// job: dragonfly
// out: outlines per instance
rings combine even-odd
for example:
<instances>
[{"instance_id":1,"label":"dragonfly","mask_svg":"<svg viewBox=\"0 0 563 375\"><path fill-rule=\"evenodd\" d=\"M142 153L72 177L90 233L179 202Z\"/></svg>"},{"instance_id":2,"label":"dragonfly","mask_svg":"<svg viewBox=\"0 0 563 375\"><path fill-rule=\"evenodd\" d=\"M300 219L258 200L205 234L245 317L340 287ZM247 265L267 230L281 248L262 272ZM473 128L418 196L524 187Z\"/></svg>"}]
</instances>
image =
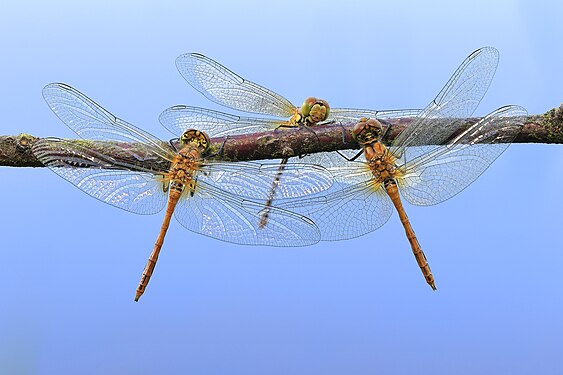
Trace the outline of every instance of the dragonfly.
<instances>
[{"instance_id":1,"label":"dragonfly","mask_svg":"<svg viewBox=\"0 0 563 375\"><path fill-rule=\"evenodd\" d=\"M193 129L186 129L179 134L180 148L163 141L143 130L116 117L79 91L63 83L53 83L43 88L43 95L50 108L68 127L85 140L102 142L103 147L93 147L90 142L79 142L55 138L40 139L33 147L34 154L43 164L87 194L110 205L138 214L156 214L166 207L162 226L136 291L135 302L144 293L153 272L173 214L180 223L190 231L236 244L275 246L305 246L317 243L320 238L319 228L305 216L274 207L269 208L269 225L263 229L257 225L264 209L263 200L278 169L277 163L223 162L212 159L209 151L210 139L206 133ZM325 190L332 185L332 176L326 169L313 165L294 165L286 167L286 184L279 194L286 197L297 197Z\"/></svg>"},{"instance_id":2,"label":"dragonfly","mask_svg":"<svg viewBox=\"0 0 563 375\"><path fill-rule=\"evenodd\" d=\"M187 53L176 58L176 65L183 78L194 88L215 103L237 110L277 117L273 118L239 116L209 109L180 105L169 108L160 115L160 122L173 133L192 127L206 132L214 137L221 137L294 127L308 128L326 121L343 122L356 121L365 116L384 119L410 117L416 116L421 110L416 109L394 110L375 110L340 108L332 109L325 100L308 97L299 108L282 96L264 87L245 79L214 60L199 53ZM274 178L266 203L266 207L270 206L280 186L284 184L281 180L289 158L285 158L280 161L279 174ZM319 155L303 160L310 164L330 163L330 155ZM261 227L267 223L267 209L260 221Z\"/></svg>"},{"instance_id":3,"label":"dragonfly","mask_svg":"<svg viewBox=\"0 0 563 375\"><path fill-rule=\"evenodd\" d=\"M340 159L340 165L327 168L333 173L336 180L345 182L318 196L276 203L278 207L298 212L312 219L321 229L321 240L330 241L348 239L364 235L381 227L390 217L394 208L398 214L415 258L427 283L435 290L435 281L426 257L420 245L402 204L401 195L410 203L416 205L434 205L453 197L473 182L509 145L520 131L527 115L526 110L519 106L511 105L500 108L466 128L467 120L475 110L489 86L498 64L498 51L491 47L485 47L474 52L467 57L435 98L416 118L412 124L399 134L388 147L382 141L383 127L377 119L362 119L353 127L353 136L362 148L365 160L361 161Z\"/></svg>"}]
</instances>

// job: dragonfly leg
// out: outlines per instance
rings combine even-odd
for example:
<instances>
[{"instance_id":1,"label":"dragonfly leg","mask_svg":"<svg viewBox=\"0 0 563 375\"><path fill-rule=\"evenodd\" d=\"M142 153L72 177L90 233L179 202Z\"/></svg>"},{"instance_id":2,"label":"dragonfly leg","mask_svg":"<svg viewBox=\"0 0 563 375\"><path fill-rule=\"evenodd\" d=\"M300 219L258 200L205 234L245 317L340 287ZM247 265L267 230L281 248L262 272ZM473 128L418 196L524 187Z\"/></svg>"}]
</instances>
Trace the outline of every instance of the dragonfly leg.
<instances>
[{"instance_id":1,"label":"dragonfly leg","mask_svg":"<svg viewBox=\"0 0 563 375\"><path fill-rule=\"evenodd\" d=\"M170 142L170 144L174 150L175 151L177 152L178 151L178 147L177 149L176 144L178 144L180 140L177 136L176 138L170 139L169 144Z\"/></svg>"},{"instance_id":2,"label":"dragonfly leg","mask_svg":"<svg viewBox=\"0 0 563 375\"><path fill-rule=\"evenodd\" d=\"M220 155L224 151L224 147L229 137L229 135L227 135L223 141L221 145L217 151L212 154L211 154L206 157L214 157Z\"/></svg>"},{"instance_id":3,"label":"dragonfly leg","mask_svg":"<svg viewBox=\"0 0 563 375\"><path fill-rule=\"evenodd\" d=\"M357 158L363 154L364 150L363 149L359 151L354 157L350 158L349 158L345 155L341 153L337 149L336 153L337 153L343 158L346 160L351 162L356 160Z\"/></svg>"},{"instance_id":4,"label":"dragonfly leg","mask_svg":"<svg viewBox=\"0 0 563 375\"><path fill-rule=\"evenodd\" d=\"M382 142L386 143L385 140L388 135L388 133L389 133L391 129L391 125L389 124L387 124L387 127L385 131L381 137L379 138L383 141ZM380 121L382 124L384 123Z\"/></svg>"},{"instance_id":5,"label":"dragonfly leg","mask_svg":"<svg viewBox=\"0 0 563 375\"><path fill-rule=\"evenodd\" d=\"M342 136L342 143L345 144L346 142L346 129L340 120L338 123L338 124L341 128Z\"/></svg>"},{"instance_id":6,"label":"dragonfly leg","mask_svg":"<svg viewBox=\"0 0 563 375\"><path fill-rule=\"evenodd\" d=\"M306 129L306 130L310 132L316 137L318 142L320 142L320 139L317 134L312 128L311 126L301 125L300 124L300 128Z\"/></svg>"}]
</instances>

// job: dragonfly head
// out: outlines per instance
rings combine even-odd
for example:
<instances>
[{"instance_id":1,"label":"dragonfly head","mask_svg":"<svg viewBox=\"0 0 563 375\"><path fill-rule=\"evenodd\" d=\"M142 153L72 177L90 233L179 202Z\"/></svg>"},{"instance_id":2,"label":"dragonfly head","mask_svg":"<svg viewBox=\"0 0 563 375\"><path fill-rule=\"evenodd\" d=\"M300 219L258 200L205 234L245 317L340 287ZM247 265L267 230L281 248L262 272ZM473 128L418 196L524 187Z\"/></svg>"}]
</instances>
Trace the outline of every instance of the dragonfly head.
<instances>
[{"instance_id":1,"label":"dragonfly head","mask_svg":"<svg viewBox=\"0 0 563 375\"><path fill-rule=\"evenodd\" d=\"M352 131L353 138L361 145L365 145L372 144L380 140L383 130L381 123L377 119L373 119L361 118L356 124L353 128Z\"/></svg>"},{"instance_id":2,"label":"dragonfly head","mask_svg":"<svg viewBox=\"0 0 563 375\"><path fill-rule=\"evenodd\" d=\"M195 129L188 129L182 133L180 139L180 143L183 147L185 146L192 145L198 148L200 152L204 152L208 150L211 144L209 136L205 133Z\"/></svg>"},{"instance_id":3,"label":"dragonfly head","mask_svg":"<svg viewBox=\"0 0 563 375\"><path fill-rule=\"evenodd\" d=\"M325 100L319 99L312 97L308 97L304 102L301 107L301 113L308 122L312 124L315 124L319 122L324 121L328 118L330 110L329 104Z\"/></svg>"}]
</instances>

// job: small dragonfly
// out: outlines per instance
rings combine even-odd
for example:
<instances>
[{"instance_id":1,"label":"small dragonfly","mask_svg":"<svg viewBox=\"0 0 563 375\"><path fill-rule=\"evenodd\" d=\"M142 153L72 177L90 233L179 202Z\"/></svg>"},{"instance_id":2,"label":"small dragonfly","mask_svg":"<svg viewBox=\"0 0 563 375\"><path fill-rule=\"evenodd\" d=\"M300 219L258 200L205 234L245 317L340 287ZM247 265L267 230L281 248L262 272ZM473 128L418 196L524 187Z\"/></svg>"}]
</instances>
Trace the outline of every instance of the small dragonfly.
<instances>
[{"instance_id":1,"label":"small dragonfly","mask_svg":"<svg viewBox=\"0 0 563 375\"><path fill-rule=\"evenodd\" d=\"M203 108L187 106L174 106L164 111L160 117L161 123L172 132L192 127L199 129L214 137L221 137L265 131L281 128L302 127L307 128L326 121L347 122L356 121L365 116L382 119L415 117L421 110L386 110L382 111L342 108L331 109L326 101L312 97L307 98L301 107L297 107L284 97L264 87L243 78L219 63L199 53L187 53L176 58L176 64L180 73L189 84L213 102L241 111L274 116L278 118L266 118L239 116ZM288 161L288 157L280 161L279 173L274 179L265 207L270 206L278 190L286 182L280 182ZM266 225L268 214L267 209L260 221L261 226ZM319 156L307 160L308 163L317 164ZM324 155L323 161L330 157Z\"/></svg>"},{"instance_id":2,"label":"small dragonfly","mask_svg":"<svg viewBox=\"0 0 563 375\"><path fill-rule=\"evenodd\" d=\"M435 282L427 260L402 205L399 190L407 201L415 205L434 205L453 197L474 181L505 150L520 131L527 114L524 108L517 106L506 106L498 109L466 129L467 119L475 110L490 84L498 63L498 51L490 46L473 52L460 66L433 101L421 112L414 122L396 137L388 148L382 141L383 127L378 120L364 118L353 127L353 136L361 146L366 160L362 162L340 158L340 165L328 168L341 184L321 196L278 202L277 206L307 215L320 227L322 240L338 240L354 238L370 232L382 226L391 216L393 205L398 213L417 262L428 284L435 290Z\"/></svg>"},{"instance_id":3,"label":"small dragonfly","mask_svg":"<svg viewBox=\"0 0 563 375\"><path fill-rule=\"evenodd\" d=\"M177 150L171 143L163 142L150 134L114 116L83 94L66 84L56 83L44 87L43 95L50 108L68 127L85 140L102 141L103 147L94 147L86 143L54 138L41 139L33 146L33 152L40 161L56 173L89 195L113 206L138 214L155 214L167 206L163 223L152 253L149 258L136 292L135 302L144 293L154 269L173 213L179 222L191 231L228 242L250 245L283 246L303 246L315 244L320 238L319 230L311 220L301 215L274 207L269 208L270 225L264 228L257 226L264 210L263 201L278 170L277 163L222 162L209 159L210 138L200 130L186 129L178 133L181 148ZM322 191L332 186L332 177L326 169L318 166L302 164L292 165L286 167L287 183L279 195L290 198Z\"/></svg>"}]
</instances>

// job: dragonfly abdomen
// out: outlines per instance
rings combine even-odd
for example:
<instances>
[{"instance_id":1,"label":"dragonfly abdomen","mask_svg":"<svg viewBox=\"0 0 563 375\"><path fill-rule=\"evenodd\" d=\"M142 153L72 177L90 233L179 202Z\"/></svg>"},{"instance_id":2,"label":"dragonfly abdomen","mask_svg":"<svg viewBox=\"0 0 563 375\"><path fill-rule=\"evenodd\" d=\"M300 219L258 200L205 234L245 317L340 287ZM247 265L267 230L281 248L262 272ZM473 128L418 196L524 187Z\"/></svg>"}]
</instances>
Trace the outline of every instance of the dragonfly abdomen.
<instances>
[{"instance_id":1,"label":"dragonfly abdomen","mask_svg":"<svg viewBox=\"0 0 563 375\"><path fill-rule=\"evenodd\" d=\"M170 221L175 209L184 189L184 185L177 181L172 181L170 185L168 203L162 226L156 241L152 252L148 260L137 288L136 292L135 301L137 301L144 292L154 271L159 255L161 249L163 245L165 236L169 227Z\"/></svg>"},{"instance_id":2,"label":"dragonfly abdomen","mask_svg":"<svg viewBox=\"0 0 563 375\"><path fill-rule=\"evenodd\" d=\"M387 193L391 199L399 215L400 220L403 225L408 240L411 245L412 250L416 260L425 278L427 283L431 286L433 290L436 290L434 278L427 260L423 251L418 241L415 233L412 227L404 209L400 197L396 181L391 178L384 180L384 186Z\"/></svg>"}]
</instances>

